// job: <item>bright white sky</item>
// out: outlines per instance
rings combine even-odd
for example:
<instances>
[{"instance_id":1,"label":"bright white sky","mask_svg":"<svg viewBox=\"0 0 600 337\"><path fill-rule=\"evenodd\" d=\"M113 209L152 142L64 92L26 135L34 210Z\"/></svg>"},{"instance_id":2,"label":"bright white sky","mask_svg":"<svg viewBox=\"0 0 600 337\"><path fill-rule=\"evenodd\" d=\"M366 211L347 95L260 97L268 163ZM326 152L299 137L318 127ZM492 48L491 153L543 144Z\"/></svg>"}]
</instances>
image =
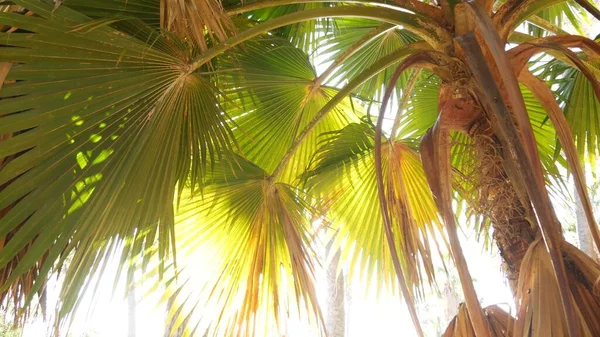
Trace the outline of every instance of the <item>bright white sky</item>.
<instances>
[{"instance_id":1,"label":"bright white sky","mask_svg":"<svg viewBox=\"0 0 600 337\"><path fill-rule=\"evenodd\" d=\"M371 335L382 337L402 336L407 337L416 336L405 305L398 296L384 290L378 299L374 295L376 288L366 289L364 283L356 279L350 289L351 299L347 306L347 337L361 337ZM100 295L95 311L87 318L84 313L76 319L71 331L71 337L127 337L128 315L126 298L116 295L111 301L111 277L108 276L106 285L99 289ZM463 245L479 296L484 306L492 304L507 303L503 308L508 309L512 304L510 292L504 283L504 278L500 272L498 255L482 250L471 233L470 237L463 236ZM137 337L164 337L164 308L156 306L157 297L145 299L137 305ZM444 317L445 301L432 293L419 307L420 315L428 336L436 336L445 325ZM47 325L39 321L25 326L24 337L35 337L50 336ZM304 337L313 335L310 328L298 322L291 322L289 329L289 337ZM327 298L324 271L319 272L318 288L320 298L324 304ZM54 298L49 299L49 304L55 302L57 293L50 291ZM442 275L438 281L442 289L445 281ZM435 325L437 317L441 320L437 326ZM110 270L105 275L111 275Z\"/></svg>"},{"instance_id":2,"label":"bright white sky","mask_svg":"<svg viewBox=\"0 0 600 337\"><path fill-rule=\"evenodd\" d=\"M347 337L377 336L382 337L417 337L405 305L397 295L382 290L380 298L374 296L375 289L366 289L364 283L357 280L351 285L351 299L347 305ZM499 304L506 310L514 310L513 300L500 268L500 259L494 246L491 250L483 250L482 245L476 241L472 232L464 232L462 236L463 247L475 285L478 294L484 307L493 304ZM87 317L81 315L76 318L69 337L127 337L128 316L126 299L122 295L111 296L112 278L108 276L108 281L99 291L100 296L94 312ZM164 337L165 308L156 306L158 295L153 295L138 303L137 308L137 324L136 328L138 337ZM437 336L442 332L448 322L443 320L446 301L432 293L424 303L419 304L420 317L427 336ZM50 336L51 330L42 320L26 325L22 337L39 337ZM311 335L310 329L299 322L291 322L289 329L290 337L305 337ZM318 290L322 303L326 303L326 283L324 279L324 271L319 271ZM565 218L574 219L573 212L557 204L558 214ZM595 37L600 31L600 25L594 23L589 35ZM57 294L50 289L48 304L55 303ZM443 289L444 281L440 276L439 285ZM436 323L438 317L442 320Z\"/></svg>"}]
</instances>

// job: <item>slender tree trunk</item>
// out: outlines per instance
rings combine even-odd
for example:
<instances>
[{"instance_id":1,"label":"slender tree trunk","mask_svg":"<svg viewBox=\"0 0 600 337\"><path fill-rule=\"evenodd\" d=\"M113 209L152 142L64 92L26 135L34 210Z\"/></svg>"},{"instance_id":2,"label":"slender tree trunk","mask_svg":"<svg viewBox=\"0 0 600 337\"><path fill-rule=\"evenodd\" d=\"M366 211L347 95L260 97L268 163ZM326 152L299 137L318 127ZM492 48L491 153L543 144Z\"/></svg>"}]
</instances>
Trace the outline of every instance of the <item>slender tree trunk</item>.
<instances>
[{"instance_id":1,"label":"slender tree trunk","mask_svg":"<svg viewBox=\"0 0 600 337\"><path fill-rule=\"evenodd\" d=\"M341 252L338 251L329 265L327 271L327 275L328 307L327 314L326 327L329 337L345 337L345 319L346 319L344 302L345 298L345 285L343 273L337 274L337 269Z\"/></svg>"},{"instance_id":2,"label":"slender tree trunk","mask_svg":"<svg viewBox=\"0 0 600 337\"><path fill-rule=\"evenodd\" d=\"M350 331L350 321L352 317L352 312L351 310L353 301L352 296L353 295L352 290L351 284L350 284L348 279L347 274L343 274L344 278L345 298L345 326L348 331Z\"/></svg>"},{"instance_id":3,"label":"slender tree trunk","mask_svg":"<svg viewBox=\"0 0 600 337\"><path fill-rule=\"evenodd\" d=\"M135 287L132 286L127 296L128 308L128 332L127 337L136 337L136 302Z\"/></svg>"},{"instance_id":4,"label":"slender tree trunk","mask_svg":"<svg viewBox=\"0 0 600 337\"><path fill-rule=\"evenodd\" d=\"M444 315L443 322L448 323L454 318L457 313L460 303L462 302L460 297L456 290L456 286L452 282L451 278L449 276L444 285L443 293L444 299Z\"/></svg>"},{"instance_id":5,"label":"slender tree trunk","mask_svg":"<svg viewBox=\"0 0 600 337\"><path fill-rule=\"evenodd\" d=\"M582 203L578 193L575 190L575 202L576 224L576 228L578 237L579 245L579 249L586 253L589 256L596 260L597 256L596 252L594 248L594 243L590 228L589 227L586 218Z\"/></svg>"},{"instance_id":6,"label":"slender tree trunk","mask_svg":"<svg viewBox=\"0 0 600 337\"><path fill-rule=\"evenodd\" d=\"M594 248L594 242L586 218L582 202L575 188L574 189L576 221L576 227L580 249L595 260L597 260L598 256ZM587 37L594 39L597 31L593 29L595 25L583 25L583 28ZM600 3L600 0L594 0L593 2L597 7ZM582 162L582 168L585 173L585 166Z\"/></svg>"}]
</instances>

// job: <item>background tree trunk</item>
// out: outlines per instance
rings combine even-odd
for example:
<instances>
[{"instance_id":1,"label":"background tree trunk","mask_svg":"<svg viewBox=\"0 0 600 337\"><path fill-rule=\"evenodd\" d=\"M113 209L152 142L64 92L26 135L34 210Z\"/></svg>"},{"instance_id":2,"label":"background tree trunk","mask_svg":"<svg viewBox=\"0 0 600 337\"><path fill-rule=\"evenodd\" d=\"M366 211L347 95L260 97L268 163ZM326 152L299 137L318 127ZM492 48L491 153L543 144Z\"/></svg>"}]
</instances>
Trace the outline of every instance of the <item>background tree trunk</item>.
<instances>
[{"instance_id":1,"label":"background tree trunk","mask_svg":"<svg viewBox=\"0 0 600 337\"><path fill-rule=\"evenodd\" d=\"M128 293L127 297L128 307L128 332L127 337L136 337L136 304L135 287L132 286Z\"/></svg>"},{"instance_id":2,"label":"background tree trunk","mask_svg":"<svg viewBox=\"0 0 600 337\"><path fill-rule=\"evenodd\" d=\"M454 318L458 311L459 306L461 302L461 296L457 293L456 289L461 286L453 284L452 280L449 276L444 285L443 293L444 299L444 315L443 322L447 324L449 322Z\"/></svg>"},{"instance_id":3,"label":"background tree trunk","mask_svg":"<svg viewBox=\"0 0 600 337\"><path fill-rule=\"evenodd\" d=\"M574 193L575 199L576 227L579 244L579 249L586 253L589 256L596 260L597 258L597 254L594 248L594 244L592 234L587 222L585 214L581 200L577 192Z\"/></svg>"},{"instance_id":4,"label":"background tree trunk","mask_svg":"<svg viewBox=\"0 0 600 337\"><path fill-rule=\"evenodd\" d=\"M326 327L329 337L345 337L345 319L346 319L344 302L345 298L345 285L343 273L337 274L337 269L341 252L337 251L327 269L326 273L328 297Z\"/></svg>"}]
</instances>

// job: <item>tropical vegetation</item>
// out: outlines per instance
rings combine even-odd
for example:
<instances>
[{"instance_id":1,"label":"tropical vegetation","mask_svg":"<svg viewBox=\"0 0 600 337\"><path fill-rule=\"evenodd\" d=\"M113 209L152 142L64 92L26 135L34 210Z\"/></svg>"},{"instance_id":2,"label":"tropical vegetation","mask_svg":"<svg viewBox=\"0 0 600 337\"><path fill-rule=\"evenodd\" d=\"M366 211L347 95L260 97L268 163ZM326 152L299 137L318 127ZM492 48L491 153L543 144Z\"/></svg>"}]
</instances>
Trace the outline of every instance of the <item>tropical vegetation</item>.
<instances>
[{"instance_id":1,"label":"tropical vegetation","mask_svg":"<svg viewBox=\"0 0 600 337\"><path fill-rule=\"evenodd\" d=\"M466 299L443 336L600 336L600 264L566 241L551 201L569 192L564 173L572 174L596 247L600 247L600 233L594 219L580 160L594 160L599 148L600 44L584 36L584 29L600 12L588 0L356 0L352 1L310 0L2 0L0 10L0 301L17 309L15 320L25 320L44 301L47 282L58 276L62 283L56 331L67 326L83 295L102 283L108 260L120 260L119 272L131 285L139 276L155 285L150 291L163 291L171 309L169 320L172 330L199 336L278 336L288 317L299 317L326 333L315 285L315 267L337 254L351 277L361 277L399 289L419 336L424 336L415 307L425 288L436 284L435 257L449 249ZM496 306L481 308L456 232L469 223L501 252L503 268L516 300L517 310L512 316ZM329 258L317 254L324 241L329 245Z\"/></svg>"}]
</instances>

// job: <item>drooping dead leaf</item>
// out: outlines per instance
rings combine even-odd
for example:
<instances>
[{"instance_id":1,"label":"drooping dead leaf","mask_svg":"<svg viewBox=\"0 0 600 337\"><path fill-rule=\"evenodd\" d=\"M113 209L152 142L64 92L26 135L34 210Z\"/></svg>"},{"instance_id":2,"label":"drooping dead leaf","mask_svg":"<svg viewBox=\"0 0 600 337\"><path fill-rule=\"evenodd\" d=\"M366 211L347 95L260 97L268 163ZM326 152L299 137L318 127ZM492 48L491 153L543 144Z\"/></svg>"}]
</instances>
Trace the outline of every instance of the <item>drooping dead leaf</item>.
<instances>
[{"instance_id":1,"label":"drooping dead leaf","mask_svg":"<svg viewBox=\"0 0 600 337\"><path fill-rule=\"evenodd\" d=\"M544 107L556 131L559 140L566 155L570 169L573 174L577 191L583 206L585 215L597 248L600 249L600 233L593 214L591 201L587 192L587 186L584 173L578 157L577 151L573 139L574 139L567 121L562 110L555 98L550 88L541 80L532 74L529 70L525 70L520 75L520 81L528 87Z\"/></svg>"},{"instance_id":2,"label":"drooping dead leaf","mask_svg":"<svg viewBox=\"0 0 600 337\"><path fill-rule=\"evenodd\" d=\"M530 247L523 261L521 268L517 301L519 305L515 327L515 337L560 337L567 336L590 337L600 335L600 321L596 315L600 310L600 299L594 291L596 287L594 283L600 276L600 268L592 259L576 248L567 243L563 244L562 253L569 269L569 296L574 299L574 318L578 324L569 324L577 328L576 333L570 333L559 303L561 301L556 280L552 274L552 264L543 242L539 238Z\"/></svg>"},{"instance_id":3,"label":"drooping dead leaf","mask_svg":"<svg viewBox=\"0 0 600 337\"><path fill-rule=\"evenodd\" d=\"M527 43L521 44L509 50L508 53L515 74L519 74L526 65L530 58L535 54L554 49L559 51L571 48L580 48L584 54L591 58L600 58L600 45L591 39L582 36L572 35L568 35L566 36L550 36L531 40Z\"/></svg>"},{"instance_id":4,"label":"drooping dead leaf","mask_svg":"<svg viewBox=\"0 0 600 337\"><path fill-rule=\"evenodd\" d=\"M0 65L0 89L1 89L7 77L9 72L12 67L12 63L6 62L1 62Z\"/></svg>"},{"instance_id":5,"label":"drooping dead leaf","mask_svg":"<svg viewBox=\"0 0 600 337\"><path fill-rule=\"evenodd\" d=\"M224 41L236 31L230 18L225 12L220 0L161 0L160 5L160 15L161 27L165 28L179 36L191 39L196 42L202 51L207 50L207 38L213 42L218 43Z\"/></svg>"},{"instance_id":6,"label":"drooping dead leaf","mask_svg":"<svg viewBox=\"0 0 600 337\"><path fill-rule=\"evenodd\" d=\"M518 132L523 130L523 125L518 129L500 90L497 83L493 80L488 62L483 55L478 41L474 34L470 33L457 39L465 54L466 59L478 83L479 95L491 121L495 133L508 151L507 161L515 165L516 180L520 179L524 182L529 198L535 209L537 223L549 253L558 286L558 292L563 311L570 335L574 336L578 328L572 301L568 291L568 280L563 260L560 254L560 247L563 242L560 224L557 220L544 184L542 172L537 170L539 163L539 157L528 152Z\"/></svg>"},{"instance_id":7,"label":"drooping dead leaf","mask_svg":"<svg viewBox=\"0 0 600 337\"><path fill-rule=\"evenodd\" d=\"M453 95L452 90L445 90L440 92L440 116L434 127L427 132L423 138L420 146L423 165L428 182L434 195L448 233L451 250L459 275L460 280L465 296L468 310L473 318L473 326L478 335L483 337L492 335L483 314L462 249L458 238L456 221L452 208L451 174L450 159L450 137L448 128L440 117L453 114L443 109L453 109Z\"/></svg>"},{"instance_id":8,"label":"drooping dead leaf","mask_svg":"<svg viewBox=\"0 0 600 337\"><path fill-rule=\"evenodd\" d=\"M384 95L377 122L375 140L375 162L378 193L382 215L385 234L392 257L392 260L402 294L406 303L414 326L418 336L423 337L424 335L418 318L416 309L412 294L409 290L402 266L399 259L393 233L388 204L388 200L386 196L386 189L384 184L382 162L382 134L383 118L390 98L395 87L396 83L403 71L411 65L411 57L400 64L396 69L391 78Z\"/></svg>"},{"instance_id":9,"label":"drooping dead leaf","mask_svg":"<svg viewBox=\"0 0 600 337\"><path fill-rule=\"evenodd\" d=\"M512 326L514 323L514 318L509 314L496 305L492 305L482 309L490 327L492 337L512 337ZM441 337L477 337L473 329L471 320L464 304L460 304L458 314L454 317Z\"/></svg>"}]
</instances>

